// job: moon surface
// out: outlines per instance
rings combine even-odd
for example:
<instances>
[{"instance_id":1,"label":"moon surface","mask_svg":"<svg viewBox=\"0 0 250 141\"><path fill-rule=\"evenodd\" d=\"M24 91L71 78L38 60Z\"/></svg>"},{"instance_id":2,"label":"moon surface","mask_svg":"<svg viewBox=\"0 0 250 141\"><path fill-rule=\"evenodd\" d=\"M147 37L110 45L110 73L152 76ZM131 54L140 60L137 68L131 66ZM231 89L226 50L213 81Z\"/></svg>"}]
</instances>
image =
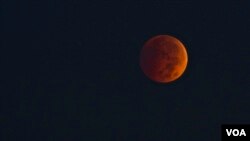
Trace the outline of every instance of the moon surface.
<instances>
[{"instance_id":1,"label":"moon surface","mask_svg":"<svg viewBox=\"0 0 250 141\"><path fill-rule=\"evenodd\" d=\"M168 35L158 35L148 40L144 45L141 51L140 58L140 66L145 75L150 79L156 82L161 83L166 83L174 81L180 77L184 72L187 66L188 58L187 52L184 45L176 38L172 36Z\"/></svg>"}]
</instances>

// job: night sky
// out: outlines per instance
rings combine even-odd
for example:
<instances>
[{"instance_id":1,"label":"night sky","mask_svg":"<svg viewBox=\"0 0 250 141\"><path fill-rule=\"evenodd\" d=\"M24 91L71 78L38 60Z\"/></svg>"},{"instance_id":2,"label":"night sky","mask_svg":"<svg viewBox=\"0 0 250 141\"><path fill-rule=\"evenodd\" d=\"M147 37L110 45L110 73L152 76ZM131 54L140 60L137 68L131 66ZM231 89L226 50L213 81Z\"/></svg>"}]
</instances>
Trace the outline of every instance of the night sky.
<instances>
[{"instance_id":1,"label":"night sky","mask_svg":"<svg viewBox=\"0 0 250 141\"><path fill-rule=\"evenodd\" d=\"M0 93L1 141L103 141L220 141L220 125L228 123L250 123L250 41L250 11L249 4L237 1L224 3L197 3L185 1L154 1L150 2L142 1L133 2L111 1L98 1L72 0L68 1L56 0L35 0L25 1L3 0L1 4L1 14L2 32L0 51ZM165 84L158 84L148 79L141 70L139 64L140 51L146 41L152 37L161 34L170 34L181 40L186 47L189 58L188 66L182 77L173 83Z\"/></svg>"}]
</instances>

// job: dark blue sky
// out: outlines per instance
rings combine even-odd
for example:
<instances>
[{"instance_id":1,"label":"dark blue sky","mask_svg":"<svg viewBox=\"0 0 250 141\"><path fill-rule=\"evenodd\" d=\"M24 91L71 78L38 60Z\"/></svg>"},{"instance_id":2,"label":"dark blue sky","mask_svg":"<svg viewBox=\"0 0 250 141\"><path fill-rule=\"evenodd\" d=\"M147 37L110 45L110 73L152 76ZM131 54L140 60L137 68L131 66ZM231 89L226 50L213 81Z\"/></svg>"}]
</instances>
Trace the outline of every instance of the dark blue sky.
<instances>
[{"instance_id":1,"label":"dark blue sky","mask_svg":"<svg viewBox=\"0 0 250 141\"><path fill-rule=\"evenodd\" d=\"M48 0L35 0L25 1L3 0L1 5L2 33L0 53L0 66L1 112L2 130L1 141L20 140L47 141L51 140L112 141L181 141L185 140L196 141L220 141L220 125L226 123L250 123L249 99L250 71L250 44L249 40L250 28L250 12L248 4L239 2L215 3L200 3L176 1L168 2L158 1L150 2L142 1L129 3L107 1L101 2L74 0L70 1ZM186 46L189 57L189 64L183 76L177 81L168 85L154 83L145 77L139 66L139 53L144 43L151 37L160 34L170 34L181 40Z\"/></svg>"}]
</instances>

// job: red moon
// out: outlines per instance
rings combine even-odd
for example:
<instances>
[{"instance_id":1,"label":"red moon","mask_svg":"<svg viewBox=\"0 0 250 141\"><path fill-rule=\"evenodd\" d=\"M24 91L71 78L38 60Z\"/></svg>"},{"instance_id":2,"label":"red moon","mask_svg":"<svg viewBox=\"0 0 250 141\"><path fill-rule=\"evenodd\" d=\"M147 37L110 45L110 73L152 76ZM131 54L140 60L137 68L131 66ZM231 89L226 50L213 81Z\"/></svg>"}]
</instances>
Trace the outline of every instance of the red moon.
<instances>
[{"instance_id":1,"label":"red moon","mask_svg":"<svg viewBox=\"0 0 250 141\"><path fill-rule=\"evenodd\" d=\"M166 83L171 82L179 78L184 72L186 68L188 60L188 57L187 52L184 45L176 38L172 36L168 35L158 35L148 40L144 45L141 51L140 58L140 66L145 75L150 79L156 82L161 83Z\"/></svg>"}]
</instances>

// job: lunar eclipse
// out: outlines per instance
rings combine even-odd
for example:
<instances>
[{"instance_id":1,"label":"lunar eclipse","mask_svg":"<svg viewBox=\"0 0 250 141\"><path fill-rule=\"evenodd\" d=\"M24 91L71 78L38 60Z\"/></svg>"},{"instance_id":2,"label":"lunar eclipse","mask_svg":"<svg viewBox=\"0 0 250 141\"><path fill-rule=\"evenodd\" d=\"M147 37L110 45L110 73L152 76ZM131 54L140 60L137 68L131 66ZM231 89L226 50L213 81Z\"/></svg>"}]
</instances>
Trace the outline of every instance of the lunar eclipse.
<instances>
[{"instance_id":1,"label":"lunar eclipse","mask_svg":"<svg viewBox=\"0 0 250 141\"><path fill-rule=\"evenodd\" d=\"M153 81L160 83L166 83L174 81L178 79L184 72L186 68L188 60L188 57L187 52L184 45L176 38L172 36L168 35L158 35L148 40L144 45L141 51L140 58L140 66L142 70L147 77Z\"/></svg>"}]
</instances>

